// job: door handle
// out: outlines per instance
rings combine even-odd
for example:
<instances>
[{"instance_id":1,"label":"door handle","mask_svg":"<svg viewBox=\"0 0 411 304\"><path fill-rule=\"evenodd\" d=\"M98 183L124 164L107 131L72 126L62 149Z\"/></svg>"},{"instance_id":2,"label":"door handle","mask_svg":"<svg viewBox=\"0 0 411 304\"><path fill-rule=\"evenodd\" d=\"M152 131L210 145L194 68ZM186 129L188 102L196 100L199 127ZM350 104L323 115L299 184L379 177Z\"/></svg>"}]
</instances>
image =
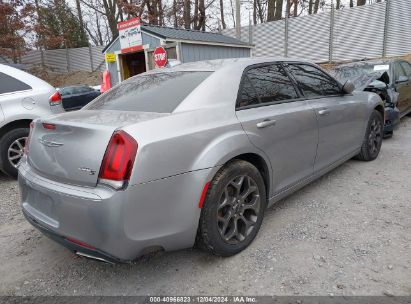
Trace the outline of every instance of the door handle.
<instances>
[{"instance_id":1,"label":"door handle","mask_svg":"<svg viewBox=\"0 0 411 304\"><path fill-rule=\"evenodd\" d=\"M318 113L318 114L324 116L322 115L326 115L330 114L330 111L328 109L321 109L323 110L319 110Z\"/></svg>"},{"instance_id":2,"label":"door handle","mask_svg":"<svg viewBox=\"0 0 411 304\"><path fill-rule=\"evenodd\" d=\"M265 120L261 122L257 123L257 128L263 128L275 125L276 123L276 121L274 120L267 120L269 119Z\"/></svg>"}]
</instances>

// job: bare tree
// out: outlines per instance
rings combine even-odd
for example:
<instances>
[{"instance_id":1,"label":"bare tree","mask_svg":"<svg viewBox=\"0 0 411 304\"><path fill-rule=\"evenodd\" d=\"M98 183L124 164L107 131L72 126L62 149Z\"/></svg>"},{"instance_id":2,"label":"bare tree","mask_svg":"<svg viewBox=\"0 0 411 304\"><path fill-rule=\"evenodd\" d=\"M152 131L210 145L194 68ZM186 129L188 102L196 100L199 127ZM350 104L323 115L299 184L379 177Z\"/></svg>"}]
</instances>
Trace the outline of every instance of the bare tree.
<instances>
[{"instance_id":1,"label":"bare tree","mask_svg":"<svg viewBox=\"0 0 411 304\"><path fill-rule=\"evenodd\" d=\"M293 16L296 17L298 16L298 0L293 0Z\"/></svg>"},{"instance_id":2,"label":"bare tree","mask_svg":"<svg viewBox=\"0 0 411 304\"><path fill-rule=\"evenodd\" d=\"M314 3L314 8L313 13L316 14L318 13L320 2L320 0L315 0Z\"/></svg>"},{"instance_id":3,"label":"bare tree","mask_svg":"<svg viewBox=\"0 0 411 304\"><path fill-rule=\"evenodd\" d=\"M187 29L190 29L191 27L191 0L182 0L184 1L183 12L184 27Z\"/></svg>"},{"instance_id":4,"label":"bare tree","mask_svg":"<svg viewBox=\"0 0 411 304\"><path fill-rule=\"evenodd\" d=\"M275 20L274 15L275 17L276 4L276 0L268 0L267 7L267 22L273 21Z\"/></svg>"},{"instance_id":5,"label":"bare tree","mask_svg":"<svg viewBox=\"0 0 411 304\"><path fill-rule=\"evenodd\" d=\"M226 26L224 12L224 1L222 0L220 0L220 10L221 24L223 29L226 29Z\"/></svg>"},{"instance_id":6,"label":"bare tree","mask_svg":"<svg viewBox=\"0 0 411 304\"><path fill-rule=\"evenodd\" d=\"M82 11L80 3L80 0L76 0L76 7L79 21L81 32L81 34L84 40L87 40L87 36L85 32L85 28L84 24Z\"/></svg>"},{"instance_id":7,"label":"bare tree","mask_svg":"<svg viewBox=\"0 0 411 304\"><path fill-rule=\"evenodd\" d=\"M109 28L113 37L118 35L117 25L120 15L121 10L119 10L118 4L118 0L99 0L95 1L85 0L80 0L82 4L94 10L104 16L107 20Z\"/></svg>"},{"instance_id":8,"label":"bare tree","mask_svg":"<svg viewBox=\"0 0 411 304\"><path fill-rule=\"evenodd\" d=\"M314 12L313 11L314 0L309 0L308 12L310 15Z\"/></svg>"}]
</instances>

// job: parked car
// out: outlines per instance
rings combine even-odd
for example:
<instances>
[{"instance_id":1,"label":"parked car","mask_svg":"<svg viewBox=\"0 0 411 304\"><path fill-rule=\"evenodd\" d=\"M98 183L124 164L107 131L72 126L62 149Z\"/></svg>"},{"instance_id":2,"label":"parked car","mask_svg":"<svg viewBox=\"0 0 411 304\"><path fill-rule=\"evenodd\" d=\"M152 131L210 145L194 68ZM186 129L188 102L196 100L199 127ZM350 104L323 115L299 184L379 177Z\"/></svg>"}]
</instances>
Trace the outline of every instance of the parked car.
<instances>
[{"instance_id":1,"label":"parked car","mask_svg":"<svg viewBox=\"0 0 411 304\"><path fill-rule=\"evenodd\" d=\"M93 88L85 85L74 85L72 86L62 87L58 89L61 94L63 107L66 111L78 110L100 95L101 93Z\"/></svg>"},{"instance_id":2,"label":"parked car","mask_svg":"<svg viewBox=\"0 0 411 304\"><path fill-rule=\"evenodd\" d=\"M385 121L384 132L386 136L391 136L394 130L398 127L400 118L411 112L411 64L405 60L397 59L388 59L386 60L370 60L355 62L338 66L331 71L332 75L342 82L349 80L353 82L357 90L362 90L378 93L385 103Z\"/></svg>"},{"instance_id":3,"label":"parked car","mask_svg":"<svg viewBox=\"0 0 411 304\"><path fill-rule=\"evenodd\" d=\"M243 250L251 243L259 230L267 207L353 157L366 161L374 160L378 156L382 141L384 107L381 98L376 93L352 92L353 86L349 81L343 86L317 66L306 62L274 59L245 58L183 64L172 68L157 69L128 79L96 99L81 110L34 121L27 153L19 167L19 180L23 212L30 223L77 254L110 262L129 261L148 251L161 249L174 250L193 246L196 239L199 246L217 255L230 256Z\"/></svg>"},{"instance_id":4,"label":"parked car","mask_svg":"<svg viewBox=\"0 0 411 304\"><path fill-rule=\"evenodd\" d=\"M23 154L26 139L29 133L29 126L31 121L39 117L44 117L63 112L60 95L52 86L40 79L30 74L10 66L0 64L0 170L12 177L17 177L17 166Z\"/></svg>"}]
</instances>

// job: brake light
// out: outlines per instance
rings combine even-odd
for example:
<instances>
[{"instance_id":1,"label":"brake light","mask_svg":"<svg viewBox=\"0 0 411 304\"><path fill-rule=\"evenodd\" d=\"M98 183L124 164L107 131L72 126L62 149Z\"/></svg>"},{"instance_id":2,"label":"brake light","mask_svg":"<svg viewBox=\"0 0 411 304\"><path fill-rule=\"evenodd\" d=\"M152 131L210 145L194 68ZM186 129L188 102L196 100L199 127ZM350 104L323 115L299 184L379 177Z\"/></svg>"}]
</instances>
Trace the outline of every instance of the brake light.
<instances>
[{"instance_id":1,"label":"brake light","mask_svg":"<svg viewBox=\"0 0 411 304\"><path fill-rule=\"evenodd\" d=\"M30 125L30 129L29 134L25 142L24 150L24 154L27 155L28 155L29 149L30 138L31 138L34 127L34 122L31 122Z\"/></svg>"},{"instance_id":2,"label":"brake light","mask_svg":"<svg viewBox=\"0 0 411 304\"><path fill-rule=\"evenodd\" d=\"M50 106L58 105L61 104L62 99L61 96L60 92L56 91L53 95L50 96L49 101Z\"/></svg>"},{"instance_id":3,"label":"brake light","mask_svg":"<svg viewBox=\"0 0 411 304\"><path fill-rule=\"evenodd\" d=\"M54 124L46 123L44 123L42 124L44 128L50 130L54 130L56 129L56 125Z\"/></svg>"},{"instance_id":4,"label":"brake light","mask_svg":"<svg viewBox=\"0 0 411 304\"><path fill-rule=\"evenodd\" d=\"M106 150L99 173L99 182L110 186L116 189L121 189L130 178L137 152L138 146L137 142L127 133L121 130L113 133Z\"/></svg>"}]
</instances>

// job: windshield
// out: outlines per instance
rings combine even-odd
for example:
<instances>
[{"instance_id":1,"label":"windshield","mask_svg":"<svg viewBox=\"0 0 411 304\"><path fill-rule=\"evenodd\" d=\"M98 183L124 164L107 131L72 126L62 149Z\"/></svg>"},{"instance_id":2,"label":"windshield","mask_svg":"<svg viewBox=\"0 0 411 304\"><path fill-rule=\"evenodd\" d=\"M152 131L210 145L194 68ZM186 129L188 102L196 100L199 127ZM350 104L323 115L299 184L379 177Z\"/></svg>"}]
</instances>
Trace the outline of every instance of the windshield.
<instances>
[{"instance_id":1,"label":"windshield","mask_svg":"<svg viewBox=\"0 0 411 304\"><path fill-rule=\"evenodd\" d=\"M213 72L170 72L166 73L159 73L137 76L128 79L99 97L83 109L87 110L109 110L132 111L167 113L171 113L197 86L209 76Z\"/></svg>"}]
</instances>

